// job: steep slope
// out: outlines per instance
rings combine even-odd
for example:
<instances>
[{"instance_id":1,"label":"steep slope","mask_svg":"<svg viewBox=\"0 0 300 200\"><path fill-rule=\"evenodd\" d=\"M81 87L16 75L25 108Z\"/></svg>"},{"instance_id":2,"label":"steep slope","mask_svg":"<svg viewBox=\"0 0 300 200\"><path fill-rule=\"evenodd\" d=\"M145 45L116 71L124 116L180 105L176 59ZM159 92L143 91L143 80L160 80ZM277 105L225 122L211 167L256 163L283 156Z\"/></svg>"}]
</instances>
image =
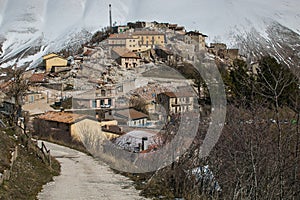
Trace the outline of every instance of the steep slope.
<instances>
[{"instance_id":1,"label":"steep slope","mask_svg":"<svg viewBox=\"0 0 300 200\"><path fill-rule=\"evenodd\" d=\"M262 36L254 29L253 29L248 33L244 36L237 36L236 39L237 44L242 52L250 59L254 61L260 56L269 54L275 57L279 61L294 69L299 66L300 60L300 35L288 28L276 22L271 23L266 29L267 38Z\"/></svg>"},{"instance_id":2,"label":"steep slope","mask_svg":"<svg viewBox=\"0 0 300 200\"><path fill-rule=\"evenodd\" d=\"M44 0L23 1L19 0L0 0L0 47L2 47L0 53L0 63L6 62L15 56L27 50L30 51L35 48L34 52L35 56L31 56L20 61L20 65L26 62L37 59L47 52L56 51L76 42L84 42L85 39L89 39L90 35L86 32L92 32L108 25L108 4L111 2L107 0L102 1L94 0ZM114 0L114 19L122 23L124 18L123 14L126 13L126 6L119 0ZM1 67L4 67L14 63L17 59L14 59Z\"/></svg>"}]
</instances>

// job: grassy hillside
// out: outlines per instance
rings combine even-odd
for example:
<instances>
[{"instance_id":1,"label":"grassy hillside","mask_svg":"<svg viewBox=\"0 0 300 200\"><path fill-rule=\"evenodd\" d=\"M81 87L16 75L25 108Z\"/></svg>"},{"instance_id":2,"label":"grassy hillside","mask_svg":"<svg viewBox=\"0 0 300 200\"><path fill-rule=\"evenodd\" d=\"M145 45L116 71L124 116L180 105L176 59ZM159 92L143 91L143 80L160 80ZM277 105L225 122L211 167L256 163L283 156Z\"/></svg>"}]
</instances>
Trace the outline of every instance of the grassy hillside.
<instances>
[{"instance_id":1,"label":"grassy hillside","mask_svg":"<svg viewBox=\"0 0 300 200\"><path fill-rule=\"evenodd\" d=\"M14 138L12 133L10 135L3 131L0 131L0 167L0 173L1 173L6 169L9 167L10 160L11 156L10 152L13 151L16 144L16 143L13 138Z\"/></svg>"},{"instance_id":2,"label":"grassy hillside","mask_svg":"<svg viewBox=\"0 0 300 200\"><path fill-rule=\"evenodd\" d=\"M3 183L3 185L0 185L0 199L6 200L13 199L36 199L36 196L41 189L43 185L52 180L53 176L59 175L60 167L59 163L54 159L52 161L52 169L42 162L42 160L38 158L33 150L30 150L16 140L12 131L0 131L0 171L1 172L5 169L9 168L10 153L14 148L15 144L19 146L18 157L14 164L10 180Z\"/></svg>"}]
</instances>

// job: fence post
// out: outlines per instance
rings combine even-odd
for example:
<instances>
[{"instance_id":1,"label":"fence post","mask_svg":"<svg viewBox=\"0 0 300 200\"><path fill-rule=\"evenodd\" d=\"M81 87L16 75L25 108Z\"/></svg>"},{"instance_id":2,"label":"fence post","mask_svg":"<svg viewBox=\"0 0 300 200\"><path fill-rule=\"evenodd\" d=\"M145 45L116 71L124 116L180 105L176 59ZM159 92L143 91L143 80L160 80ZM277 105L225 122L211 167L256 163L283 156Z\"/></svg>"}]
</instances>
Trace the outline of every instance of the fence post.
<instances>
[{"instance_id":1,"label":"fence post","mask_svg":"<svg viewBox=\"0 0 300 200\"><path fill-rule=\"evenodd\" d=\"M48 151L48 155L49 165L51 169L52 167L51 157L50 150L48 150Z\"/></svg>"}]
</instances>

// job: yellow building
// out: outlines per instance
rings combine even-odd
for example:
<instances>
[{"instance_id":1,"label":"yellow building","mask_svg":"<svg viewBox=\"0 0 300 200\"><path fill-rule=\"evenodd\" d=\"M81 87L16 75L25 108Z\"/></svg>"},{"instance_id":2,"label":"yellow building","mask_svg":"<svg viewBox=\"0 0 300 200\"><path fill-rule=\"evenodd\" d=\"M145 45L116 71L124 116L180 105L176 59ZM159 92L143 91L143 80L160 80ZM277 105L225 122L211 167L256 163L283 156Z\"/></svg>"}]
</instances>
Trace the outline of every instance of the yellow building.
<instances>
[{"instance_id":1,"label":"yellow building","mask_svg":"<svg viewBox=\"0 0 300 200\"><path fill-rule=\"evenodd\" d=\"M109 46L114 47L124 47L129 50L135 52L140 52L148 50L155 47L155 45L157 45L164 46L166 41L165 40L165 35L166 34L155 31L136 31L136 32L120 34L113 34L108 38L108 42Z\"/></svg>"},{"instance_id":2,"label":"yellow building","mask_svg":"<svg viewBox=\"0 0 300 200\"><path fill-rule=\"evenodd\" d=\"M152 48L156 45L164 46L166 41L165 40L165 35L166 34L155 31L137 31L132 33L133 37L138 38L138 45L141 47Z\"/></svg>"},{"instance_id":3,"label":"yellow building","mask_svg":"<svg viewBox=\"0 0 300 200\"><path fill-rule=\"evenodd\" d=\"M126 41L126 49L130 50L131 51L142 51L142 47L139 45L139 41L138 37L134 36L131 36L131 38L127 38Z\"/></svg>"},{"instance_id":4,"label":"yellow building","mask_svg":"<svg viewBox=\"0 0 300 200\"><path fill-rule=\"evenodd\" d=\"M126 47L126 41L127 39L131 39L133 38L131 34L123 33L125 34L111 34L108 39L108 42L109 46L114 47Z\"/></svg>"},{"instance_id":5,"label":"yellow building","mask_svg":"<svg viewBox=\"0 0 300 200\"><path fill-rule=\"evenodd\" d=\"M54 68L58 67L60 68L64 68L68 67L68 61L64 58L56 54L53 53L43 56L43 65L45 66L46 72L52 72L61 71Z\"/></svg>"}]
</instances>

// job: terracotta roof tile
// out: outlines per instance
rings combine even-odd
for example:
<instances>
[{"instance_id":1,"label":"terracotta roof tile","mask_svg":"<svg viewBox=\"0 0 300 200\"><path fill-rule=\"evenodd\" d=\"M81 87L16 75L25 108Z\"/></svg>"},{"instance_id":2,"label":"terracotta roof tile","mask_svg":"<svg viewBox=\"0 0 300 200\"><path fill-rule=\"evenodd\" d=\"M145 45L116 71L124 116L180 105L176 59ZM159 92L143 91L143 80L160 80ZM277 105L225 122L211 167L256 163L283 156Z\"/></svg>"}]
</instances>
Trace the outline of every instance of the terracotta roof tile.
<instances>
[{"instance_id":1,"label":"terracotta roof tile","mask_svg":"<svg viewBox=\"0 0 300 200\"><path fill-rule=\"evenodd\" d=\"M124 47L116 47L112 49L112 50L120 56L121 56L129 52L130 52L130 50Z\"/></svg>"},{"instance_id":2,"label":"terracotta roof tile","mask_svg":"<svg viewBox=\"0 0 300 200\"><path fill-rule=\"evenodd\" d=\"M72 124L83 119L87 117L86 115L77 114L73 113L63 112L58 112L50 111L38 117L38 119L42 119L42 120L58 122L68 124Z\"/></svg>"},{"instance_id":3,"label":"terracotta roof tile","mask_svg":"<svg viewBox=\"0 0 300 200\"><path fill-rule=\"evenodd\" d=\"M126 110L121 110L116 113L120 115L121 115L129 119L135 120L149 117L147 115L134 109L124 109Z\"/></svg>"},{"instance_id":4,"label":"terracotta roof tile","mask_svg":"<svg viewBox=\"0 0 300 200\"><path fill-rule=\"evenodd\" d=\"M36 83L45 82L45 74L34 74L30 77L29 81L33 83Z\"/></svg>"},{"instance_id":5,"label":"terracotta roof tile","mask_svg":"<svg viewBox=\"0 0 300 200\"><path fill-rule=\"evenodd\" d=\"M132 35L163 35L165 34L157 31L137 31L132 33L134 34Z\"/></svg>"},{"instance_id":6,"label":"terracotta roof tile","mask_svg":"<svg viewBox=\"0 0 300 200\"><path fill-rule=\"evenodd\" d=\"M161 94L165 94L167 96L171 98L186 97L194 97L195 95L193 93L189 92L164 92Z\"/></svg>"},{"instance_id":7,"label":"terracotta roof tile","mask_svg":"<svg viewBox=\"0 0 300 200\"><path fill-rule=\"evenodd\" d=\"M123 58L134 58L139 59L140 57L134 53L133 52L130 52L126 53L120 56Z\"/></svg>"},{"instance_id":8,"label":"terracotta roof tile","mask_svg":"<svg viewBox=\"0 0 300 200\"><path fill-rule=\"evenodd\" d=\"M133 38L132 35L128 34L124 34L126 33L122 34L113 34L109 36L109 39L128 39Z\"/></svg>"}]
</instances>

